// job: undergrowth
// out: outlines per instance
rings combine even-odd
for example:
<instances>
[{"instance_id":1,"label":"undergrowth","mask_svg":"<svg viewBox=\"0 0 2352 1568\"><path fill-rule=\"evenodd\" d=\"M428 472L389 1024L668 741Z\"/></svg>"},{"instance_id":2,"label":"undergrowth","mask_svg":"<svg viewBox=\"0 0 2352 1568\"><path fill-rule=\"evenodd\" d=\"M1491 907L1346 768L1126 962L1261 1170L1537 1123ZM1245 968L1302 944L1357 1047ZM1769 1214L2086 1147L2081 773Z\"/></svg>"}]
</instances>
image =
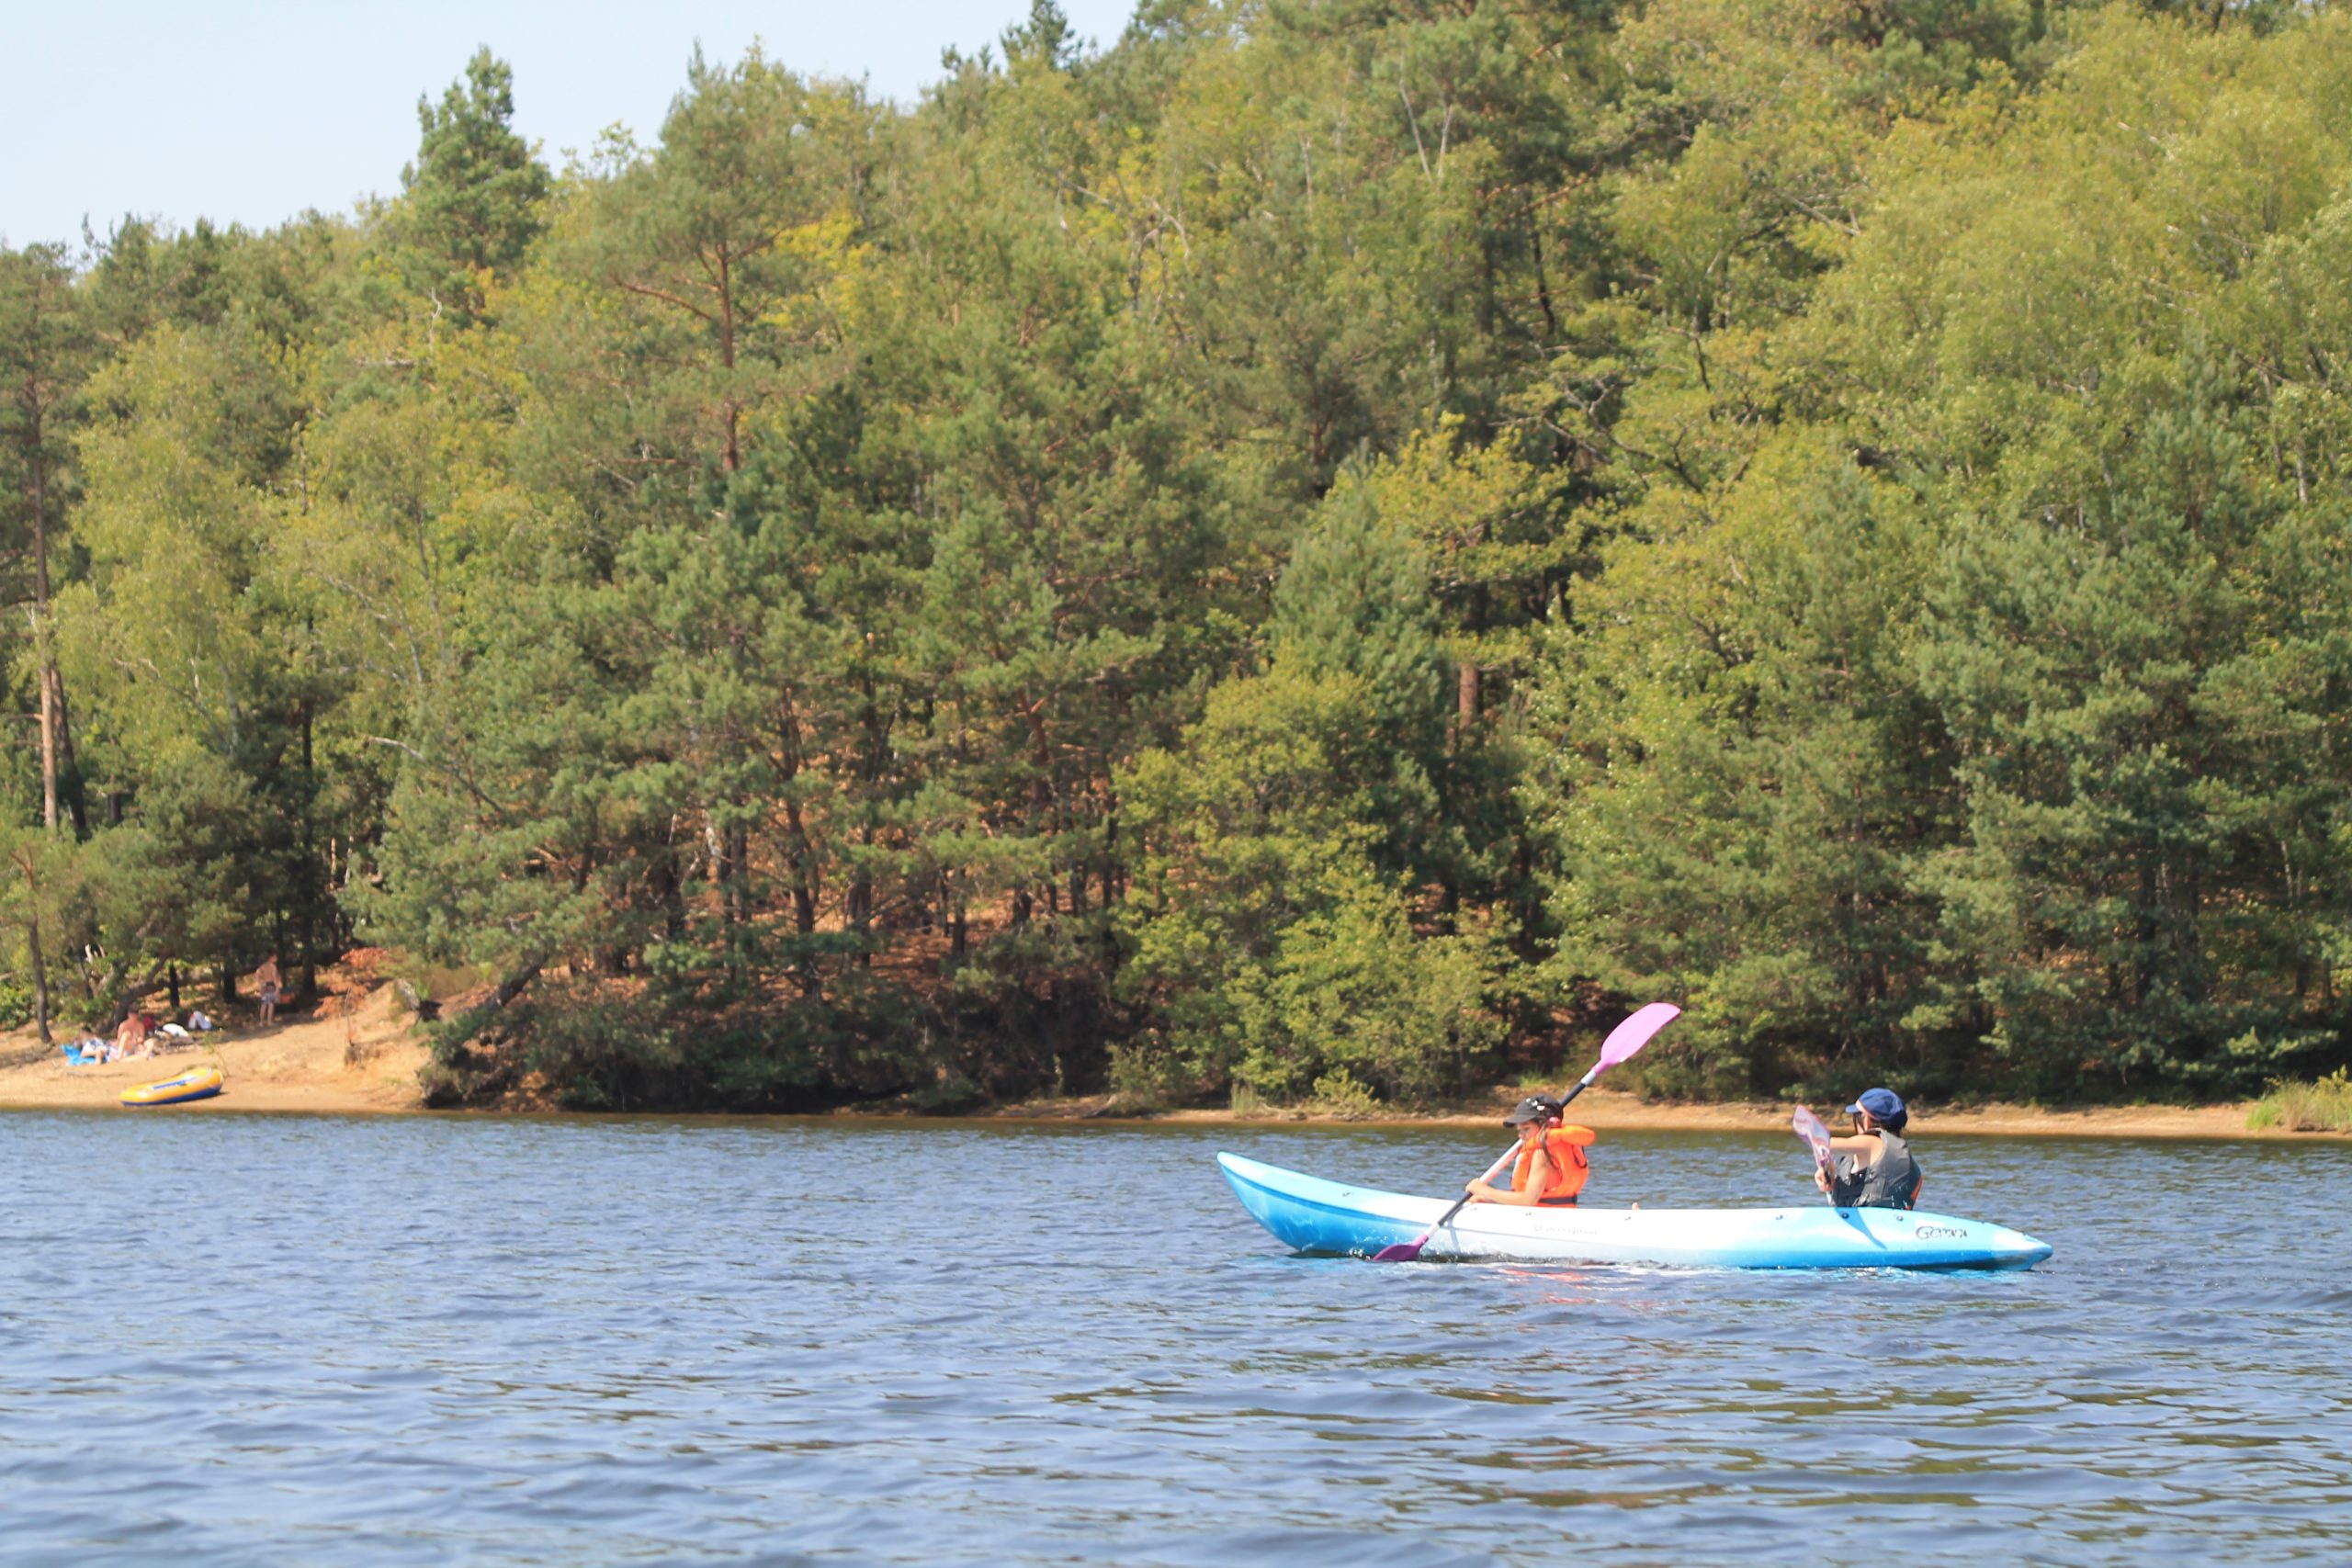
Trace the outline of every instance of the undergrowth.
<instances>
[{"instance_id":1,"label":"undergrowth","mask_svg":"<svg viewBox=\"0 0 2352 1568\"><path fill-rule=\"evenodd\" d=\"M2331 1076L2308 1082L2274 1080L2268 1092L2254 1104L2246 1122L2250 1130L2352 1132L2352 1070L2339 1068Z\"/></svg>"}]
</instances>

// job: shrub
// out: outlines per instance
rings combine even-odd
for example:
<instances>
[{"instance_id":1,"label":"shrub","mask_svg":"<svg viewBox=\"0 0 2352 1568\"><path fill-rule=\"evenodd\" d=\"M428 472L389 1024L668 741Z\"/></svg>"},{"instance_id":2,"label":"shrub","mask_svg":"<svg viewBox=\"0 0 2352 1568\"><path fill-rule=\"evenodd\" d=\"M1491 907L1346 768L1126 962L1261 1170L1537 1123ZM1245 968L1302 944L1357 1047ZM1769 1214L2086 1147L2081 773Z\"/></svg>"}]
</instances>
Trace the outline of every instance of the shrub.
<instances>
[{"instance_id":1,"label":"shrub","mask_svg":"<svg viewBox=\"0 0 2352 1568\"><path fill-rule=\"evenodd\" d=\"M1319 1114L1350 1119L1361 1119L1375 1115L1381 1107L1378 1098L1371 1088L1356 1078L1343 1066L1316 1078L1307 1108Z\"/></svg>"},{"instance_id":2,"label":"shrub","mask_svg":"<svg viewBox=\"0 0 2352 1568\"><path fill-rule=\"evenodd\" d=\"M12 977L0 979L0 1029L16 1029L31 1021L34 1015L33 995L29 987Z\"/></svg>"},{"instance_id":3,"label":"shrub","mask_svg":"<svg viewBox=\"0 0 2352 1568\"><path fill-rule=\"evenodd\" d=\"M2328 1077L2309 1082L2274 1081L2267 1094L2251 1108L2246 1122L2250 1130L2352 1132L2352 1071L2341 1067Z\"/></svg>"},{"instance_id":4,"label":"shrub","mask_svg":"<svg viewBox=\"0 0 2352 1568\"><path fill-rule=\"evenodd\" d=\"M1147 1111L1185 1102L1200 1091L1200 1075L1155 1034L1148 1034L1134 1041L1111 1046L1108 1082L1114 1099L1124 1110Z\"/></svg>"}]
</instances>

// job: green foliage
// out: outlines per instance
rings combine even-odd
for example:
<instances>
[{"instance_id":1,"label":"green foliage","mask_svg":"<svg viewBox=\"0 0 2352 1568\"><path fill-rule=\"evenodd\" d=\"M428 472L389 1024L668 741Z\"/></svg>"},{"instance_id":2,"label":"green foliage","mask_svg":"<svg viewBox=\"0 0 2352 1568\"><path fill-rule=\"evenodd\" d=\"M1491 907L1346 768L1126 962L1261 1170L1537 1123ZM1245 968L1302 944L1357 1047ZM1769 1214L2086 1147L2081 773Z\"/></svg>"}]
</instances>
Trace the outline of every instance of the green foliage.
<instances>
[{"instance_id":1,"label":"green foliage","mask_svg":"<svg viewBox=\"0 0 2352 1568\"><path fill-rule=\"evenodd\" d=\"M1370 1088L1353 1077L1346 1067L1340 1067L1317 1078L1307 1106L1317 1114L1340 1119L1361 1119L1375 1114L1379 1106L1378 1098Z\"/></svg>"},{"instance_id":2,"label":"green foliage","mask_svg":"<svg viewBox=\"0 0 2352 1568\"><path fill-rule=\"evenodd\" d=\"M1340 490L1323 510L1319 525L1295 547L1275 593L1271 628L1276 655L1309 679L1346 676L1361 681L1372 720L1387 738L1427 753L1433 750L1445 672L1436 637L1436 608L1427 593L1429 568L1401 526L1382 521L1374 499L1361 485Z\"/></svg>"},{"instance_id":3,"label":"green foliage","mask_svg":"<svg viewBox=\"0 0 2352 1568\"><path fill-rule=\"evenodd\" d=\"M2346 810L2336 706L2346 513L2282 435L2310 394L2278 341L2281 273L2340 180L2346 147L2330 110L2346 62L2340 22L2317 22L2290 55L2236 32L2204 39L2110 13L2083 26L2064 73L2001 121L1962 105L1945 138L1890 138L1851 255L1811 283L1815 304L1757 352L1729 326L1700 388L1676 387L1654 417L1634 398L1618 425L1649 447L1728 399L1774 411L1760 431L1661 461L1577 626L1560 634L1543 697L1558 799L1533 802L1557 836L1561 975L1688 996L1695 1028L1675 1045L1700 1084L1766 1091L1812 1070L1825 1046L1938 1088L1989 1077L2030 1095L2077 1093L2085 1084L2210 1095L2245 1086L2274 1053L2340 1054L2343 1024L2326 972L2344 913L2330 839Z\"/></svg>"},{"instance_id":4,"label":"green foliage","mask_svg":"<svg viewBox=\"0 0 2352 1568\"><path fill-rule=\"evenodd\" d=\"M1688 1014L1637 1068L1656 1091L1754 1094L1870 1071L1922 1091L2211 1096L2330 1069L2352 1037L2337 975L2352 958L2351 443L2341 345L2352 330L2352 24L2290 6L2155 9L1984 0L1871 7L1681 0L1542 7L1154 4L1101 51L1046 2L904 108L768 56L695 62L655 136L615 135L554 178L514 130L512 73L483 51L421 121L397 200L263 232L126 220L78 263L52 245L0 254L0 569L31 613L0 628L16 709L0 968L103 1008L179 966L227 976L274 945L315 961L359 936L489 981L490 1000L445 1026L438 1093L607 1107L913 1103L1113 1088L1125 1103L1430 1103L1561 1049L1618 1004L1672 996Z\"/></svg>"},{"instance_id":5,"label":"green foliage","mask_svg":"<svg viewBox=\"0 0 2352 1568\"><path fill-rule=\"evenodd\" d=\"M0 1029L16 1029L34 1021L36 1010L34 988L28 983L12 976L0 980Z\"/></svg>"},{"instance_id":6,"label":"green foliage","mask_svg":"<svg viewBox=\"0 0 2352 1568\"><path fill-rule=\"evenodd\" d=\"M2310 1082L2272 1081L2268 1091L2248 1110L2247 1123L2250 1131L2276 1129L2290 1132L2352 1132L2352 1072L2341 1067L2327 1077Z\"/></svg>"},{"instance_id":7,"label":"green foliage","mask_svg":"<svg viewBox=\"0 0 2352 1568\"><path fill-rule=\"evenodd\" d=\"M1380 705L1363 676L1328 670L1317 676L1281 658L1268 675L1221 686L1179 751L1148 753L1120 783L1145 846L1140 896L1123 913L1133 953L1123 983L1167 1021L1164 1047L1148 1060L1180 1065L1201 1092L1240 1082L1270 1100L1298 1099L1317 1077L1342 1067L1390 1098L1419 1100L1461 1089L1465 1070L1500 1038L1490 1002L1500 956L1484 934L1419 935L1402 884L1379 867L1388 804L1405 795L1413 770L1374 716Z\"/></svg>"},{"instance_id":8,"label":"green foliage","mask_svg":"<svg viewBox=\"0 0 2352 1568\"><path fill-rule=\"evenodd\" d=\"M463 81L449 87L437 107L420 97L417 108L422 135L416 161L401 172L406 196L391 224L411 257L412 286L461 326L481 310L490 281L514 272L543 225L542 206L551 187L548 173L511 127L514 111L512 69L484 48L469 60Z\"/></svg>"}]
</instances>

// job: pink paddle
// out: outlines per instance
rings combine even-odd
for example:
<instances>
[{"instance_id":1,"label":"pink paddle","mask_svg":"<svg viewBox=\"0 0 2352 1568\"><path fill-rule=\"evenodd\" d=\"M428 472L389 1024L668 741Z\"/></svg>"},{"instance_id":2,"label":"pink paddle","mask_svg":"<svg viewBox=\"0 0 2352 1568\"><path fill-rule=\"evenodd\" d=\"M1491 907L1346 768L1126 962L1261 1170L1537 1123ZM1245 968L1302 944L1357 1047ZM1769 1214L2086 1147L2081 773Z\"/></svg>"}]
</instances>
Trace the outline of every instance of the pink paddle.
<instances>
[{"instance_id":1,"label":"pink paddle","mask_svg":"<svg viewBox=\"0 0 2352 1568\"><path fill-rule=\"evenodd\" d=\"M1809 1145L1820 1172L1834 1182L1835 1177L1835 1164L1830 1145L1830 1134L1821 1121L1809 1108L1799 1106L1793 1113L1792 1123L1795 1133Z\"/></svg>"},{"instance_id":2,"label":"pink paddle","mask_svg":"<svg viewBox=\"0 0 2352 1568\"><path fill-rule=\"evenodd\" d=\"M1575 1099L1608 1067L1635 1055L1664 1026L1680 1014L1679 1006L1661 1002L1645 1005L1625 1019L1605 1039L1598 1063L1563 1097L1563 1106ZM1447 1225L1470 1200L1467 1192L1412 1242L1388 1246L1372 1256L1374 1261L1409 1261L1417 1259L1435 1231ZM1519 1148L1516 1143L1478 1179L1488 1182L1514 1159Z\"/></svg>"}]
</instances>

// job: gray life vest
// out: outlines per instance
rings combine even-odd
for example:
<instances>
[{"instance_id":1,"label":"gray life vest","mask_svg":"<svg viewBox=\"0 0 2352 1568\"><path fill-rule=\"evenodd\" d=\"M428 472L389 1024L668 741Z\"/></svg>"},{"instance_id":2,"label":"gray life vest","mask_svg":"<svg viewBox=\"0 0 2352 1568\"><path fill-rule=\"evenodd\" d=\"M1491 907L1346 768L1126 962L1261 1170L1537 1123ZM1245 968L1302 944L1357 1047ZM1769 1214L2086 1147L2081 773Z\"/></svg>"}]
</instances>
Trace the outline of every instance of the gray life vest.
<instances>
[{"instance_id":1,"label":"gray life vest","mask_svg":"<svg viewBox=\"0 0 2352 1568\"><path fill-rule=\"evenodd\" d=\"M1903 1138L1885 1128L1875 1128L1869 1134L1882 1139L1881 1157L1873 1165L1862 1166L1857 1155L1839 1156L1838 1174L1831 1193L1832 1203L1839 1207L1881 1207L1903 1209L1912 1208L1922 1173Z\"/></svg>"}]
</instances>

